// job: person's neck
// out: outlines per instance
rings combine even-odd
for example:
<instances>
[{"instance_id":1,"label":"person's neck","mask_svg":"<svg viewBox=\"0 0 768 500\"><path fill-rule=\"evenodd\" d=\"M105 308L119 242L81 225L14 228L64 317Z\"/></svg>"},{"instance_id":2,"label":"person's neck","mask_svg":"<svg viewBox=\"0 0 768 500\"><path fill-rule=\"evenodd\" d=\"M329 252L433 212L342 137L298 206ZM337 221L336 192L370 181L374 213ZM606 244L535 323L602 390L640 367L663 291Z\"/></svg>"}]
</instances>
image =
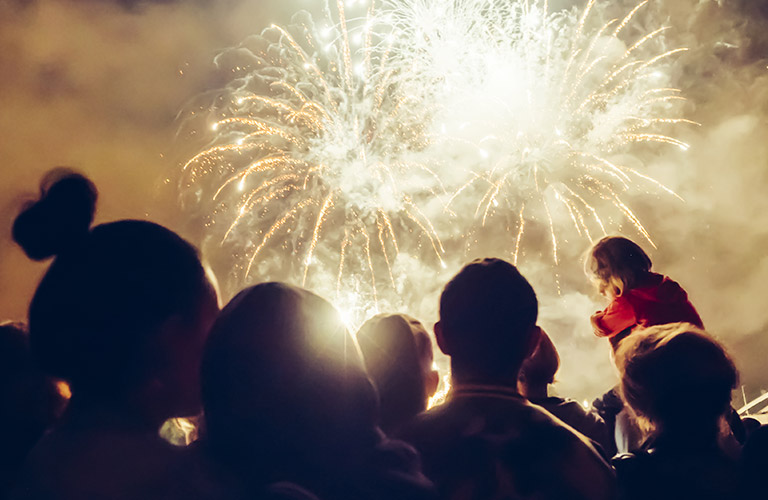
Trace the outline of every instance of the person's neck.
<instances>
[{"instance_id":1,"label":"person's neck","mask_svg":"<svg viewBox=\"0 0 768 500\"><path fill-rule=\"evenodd\" d=\"M524 396L526 399L533 400L543 400L549 397L547 389L547 386L536 386L522 385L518 385L520 394Z\"/></svg>"},{"instance_id":2,"label":"person's neck","mask_svg":"<svg viewBox=\"0 0 768 500\"><path fill-rule=\"evenodd\" d=\"M668 425L658 429L656 441L660 443L689 446L693 445L700 446L704 446L714 444L718 442L719 429L717 424L702 425L698 425L688 422L683 422L676 425Z\"/></svg>"},{"instance_id":3,"label":"person's neck","mask_svg":"<svg viewBox=\"0 0 768 500\"><path fill-rule=\"evenodd\" d=\"M459 370L452 366L452 386L457 387L469 385L478 385L503 387L518 392L517 379L517 373L500 375L501 374L472 374Z\"/></svg>"}]
</instances>

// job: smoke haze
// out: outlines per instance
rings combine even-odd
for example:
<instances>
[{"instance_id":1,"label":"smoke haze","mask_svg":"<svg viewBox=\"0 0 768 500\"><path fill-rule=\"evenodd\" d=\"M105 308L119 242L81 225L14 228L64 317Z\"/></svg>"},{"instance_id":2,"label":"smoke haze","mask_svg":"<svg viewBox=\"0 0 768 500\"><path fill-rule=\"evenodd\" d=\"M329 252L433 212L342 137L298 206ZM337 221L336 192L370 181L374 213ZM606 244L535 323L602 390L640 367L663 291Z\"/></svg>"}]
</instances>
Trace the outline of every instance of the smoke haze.
<instances>
[{"instance_id":1,"label":"smoke haze","mask_svg":"<svg viewBox=\"0 0 768 500\"><path fill-rule=\"evenodd\" d=\"M56 165L70 165L89 175L100 189L99 222L123 218L150 218L177 230L194 242L201 242L203 231L178 208L176 186L179 163L175 146L176 115L196 94L225 85L228 79L211 64L215 54L272 23L285 23L293 12L316 4L309 0L265 0L174 2L41 0L28 2L0 0L0 155L2 159L0 193L0 319L21 319L46 264L31 264L9 238L11 222L25 196L33 194L43 172ZM680 129L678 136L692 147L684 152L674 148L652 148L642 155L642 171L669 186L686 201L657 193L632 198L630 203L652 235L659 249L649 249L656 270L672 277L685 287L710 331L725 342L737 361L749 397L768 387L763 361L768 353L768 309L763 305L768 294L768 113L768 1L651 0L654 17L670 27L669 44L692 49L675 61L673 78L687 97L684 116L703 125ZM591 336L588 315L605 305L593 293L582 272L581 258L589 243L582 239L561 242L562 257L557 269L561 294L552 287L552 263L530 252L519 264L540 295L542 326L551 333L563 359L558 392L580 399L595 397L614 383L606 344ZM435 321L439 287L457 270L462 260L482 256L482 250L455 258L439 276L424 276L424 287L407 298L412 312L427 322ZM417 282L423 277L417 261L398 263ZM625 13L630 2L620 1L615 9ZM628 226L626 235L637 238ZM573 5L564 0L558 6Z\"/></svg>"}]
</instances>

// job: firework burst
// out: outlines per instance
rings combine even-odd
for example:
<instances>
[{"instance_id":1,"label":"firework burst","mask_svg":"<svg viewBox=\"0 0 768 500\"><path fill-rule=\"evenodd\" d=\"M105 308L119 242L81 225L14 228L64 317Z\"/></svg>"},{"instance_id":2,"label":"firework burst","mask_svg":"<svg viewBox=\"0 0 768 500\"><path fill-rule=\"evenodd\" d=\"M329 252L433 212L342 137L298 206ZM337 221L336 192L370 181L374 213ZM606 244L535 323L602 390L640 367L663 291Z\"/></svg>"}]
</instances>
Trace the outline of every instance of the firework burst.
<instances>
[{"instance_id":1,"label":"firework burst","mask_svg":"<svg viewBox=\"0 0 768 500\"><path fill-rule=\"evenodd\" d=\"M217 63L235 73L232 82L193 111L185 132L209 141L183 165L182 186L187 198L204 215L209 244L217 246L233 268L227 281L232 291L253 280L282 279L297 282L333 298L341 309L355 310L355 321L378 309L380 298L392 304L407 285L399 262L411 259L432 270L444 265L446 245L456 259L463 259L487 227L516 264L528 233L545 227L552 261L558 263L558 236L566 226L590 241L625 220L652 243L650 235L625 199L628 194L667 188L621 160L641 142L688 148L669 133L678 124L698 125L679 117L680 91L673 87L665 65L684 48L666 49L663 38L665 27L642 33L631 26L649 2L643 1L615 19L601 20L610 6L590 0L582 11L549 12L546 0L387 0L378 11L359 7L353 17L341 1L328 2L318 23L308 13L298 13L289 27L272 26L218 57Z\"/></svg>"},{"instance_id":2,"label":"firework burst","mask_svg":"<svg viewBox=\"0 0 768 500\"><path fill-rule=\"evenodd\" d=\"M552 260L558 261L558 235L562 220L569 220L576 232L590 240L605 234L616 212L652 244L650 234L622 197L627 194L660 189L675 194L646 175L621 163L621 157L637 143L659 143L687 149L688 145L668 134L676 124L699 125L678 116L681 91L672 87L665 64L686 48L666 49L663 38L666 26L647 33L630 29L635 18L647 7L648 0L641 2L617 18L600 21L609 6L590 0L583 11L548 12L547 1L461 0L438 2L415 0L405 5L392 6L390 15L396 32L409 33L406 49L397 54L416 69L408 93L441 104L433 117L431 133L440 138L442 158L462 166L463 175L456 176L447 205L449 211L474 214L474 226L508 227L511 256L517 264L527 224L548 227Z\"/></svg>"},{"instance_id":3,"label":"firework burst","mask_svg":"<svg viewBox=\"0 0 768 500\"><path fill-rule=\"evenodd\" d=\"M337 303L358 306L364 302L375 311L380 287L398 288L393 267L401 251L417 252L442 264L443 247L438 233L421 207L443 193L438 176L421 153L430 145L424 129L430 109L428 103L414 101L401 92L400 79L407 75L388 64L393 39L376 31L377 21L371 9L364 17L348 20L342 3L327 9L322 23L317 25L307 13L299 13L287 29L273 25L229 54L234 60L248 63L235 69L242 73L210 107L203 107L214 141L184 165L185 183L207 207L215 206L209 225L220 246L244 246L234 281L239 285L255 276L289 278L329 294L333 282Z\"/></svg>"}]
</instances>

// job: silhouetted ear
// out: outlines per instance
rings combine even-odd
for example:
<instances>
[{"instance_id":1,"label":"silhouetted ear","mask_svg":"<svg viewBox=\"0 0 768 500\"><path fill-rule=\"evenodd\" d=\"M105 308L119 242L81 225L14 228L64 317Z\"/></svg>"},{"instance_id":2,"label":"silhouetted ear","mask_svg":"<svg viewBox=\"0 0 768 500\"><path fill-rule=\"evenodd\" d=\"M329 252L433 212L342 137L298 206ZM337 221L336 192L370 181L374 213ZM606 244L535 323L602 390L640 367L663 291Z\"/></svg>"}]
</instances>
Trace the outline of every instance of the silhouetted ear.
<instances>
[{"instance_id":1,"label":"silhouetted ear","mask_svg":"<svg viewBox=\"0 0 768 500\"><path fill-rule=\"evenodd\" d=\"M425 379L425 383L426 395L430 398L436 394L440 380L439 373L438 371L433 369L429 371Z\"/></svg>"},{"instance_id":2,"label":"silhouetted ear","mask_svg":"<svg viewBox=\"0 0 768 500\"><path fill-rule=\"evenodd\" d=\"M529 393L527 384L522 380L518 377L517 384L517 392L521 395L527 399L529 399L530 393Z\"/></svg>"},{"instance_id":3,"label":"silhouetted ear","mask_svg":"<svg viewBox=\"0 0 768 500\"><path fill-rule=\"evenodd\" d=\"M448 356L452 356L450 350L443 333L442 326L440 320L434 324L434 331L437 344L441 351Z\"/></svg>"},{"instance_id":4,"label":"silhouetted ear","mask_svg":"<svg viewBox=\"0 0 768 500\"><path fill-rule=\"evenodd\" d=\"M533 326L530 331L529 336L528 342L526 348L526 354L524 359L526 359L532 355L536 349L539 343L542 336L543 332L541 328L537 326Z\"/></svg>"}]
</instances>

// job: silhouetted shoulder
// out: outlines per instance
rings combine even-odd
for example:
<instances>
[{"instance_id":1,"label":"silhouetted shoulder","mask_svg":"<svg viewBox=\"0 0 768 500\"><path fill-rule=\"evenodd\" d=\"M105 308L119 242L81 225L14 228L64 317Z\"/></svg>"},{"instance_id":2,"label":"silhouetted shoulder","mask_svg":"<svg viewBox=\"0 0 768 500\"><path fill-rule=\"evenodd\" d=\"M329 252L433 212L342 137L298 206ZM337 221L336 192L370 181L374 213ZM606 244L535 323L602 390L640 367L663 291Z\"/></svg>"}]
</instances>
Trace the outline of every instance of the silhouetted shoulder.
<instances>
[{"instance_id":1,"label":"silhouetted shoulder","mask_svg":"<svg viewBox=\"0 0 768 500\"><path fill-rule=\"evenodd\" d=\"M425 473L434 481L441 495L447 497L462 491L463 498L491 498L500 495L506 498L528 497L548 498L615 498L615 481L610 468L587 439L579 435L544 410L521 399L500 394L483 397L457 398L421 415L403 430L401 437L414 445L422 455Z\"/></svg>"},{"instance_id":2,"label":"silhouetted shoulder","mask_svg":"<svg viewBox=\"0 0 768 500\"><path fill-rule=\"evenodd\" d=\"M129 433L77 428L73 429L61 429L45 436L31 452L24 467L16 489L10 498L17 500L57 499L78 500L98 497L116 500L151 499L169 498L174 485L169 473L181 452L151 433Z\"/></svg>"},{"instance_id":3,"label":"silhouetted shoulder","mask_svg":"<svg viewBox=\"0 0 768 500\"><path fill-rule=\"evenodd\" d=\"M608 450L612 449L610 441L611 437L606 424L602 417L594 411L585 410L583 406L574 400L551 397L544 400L533 400L531 402L543 408L563 422L588 438L599 444L604 450Z\"/></svg>"}]
</instances>

